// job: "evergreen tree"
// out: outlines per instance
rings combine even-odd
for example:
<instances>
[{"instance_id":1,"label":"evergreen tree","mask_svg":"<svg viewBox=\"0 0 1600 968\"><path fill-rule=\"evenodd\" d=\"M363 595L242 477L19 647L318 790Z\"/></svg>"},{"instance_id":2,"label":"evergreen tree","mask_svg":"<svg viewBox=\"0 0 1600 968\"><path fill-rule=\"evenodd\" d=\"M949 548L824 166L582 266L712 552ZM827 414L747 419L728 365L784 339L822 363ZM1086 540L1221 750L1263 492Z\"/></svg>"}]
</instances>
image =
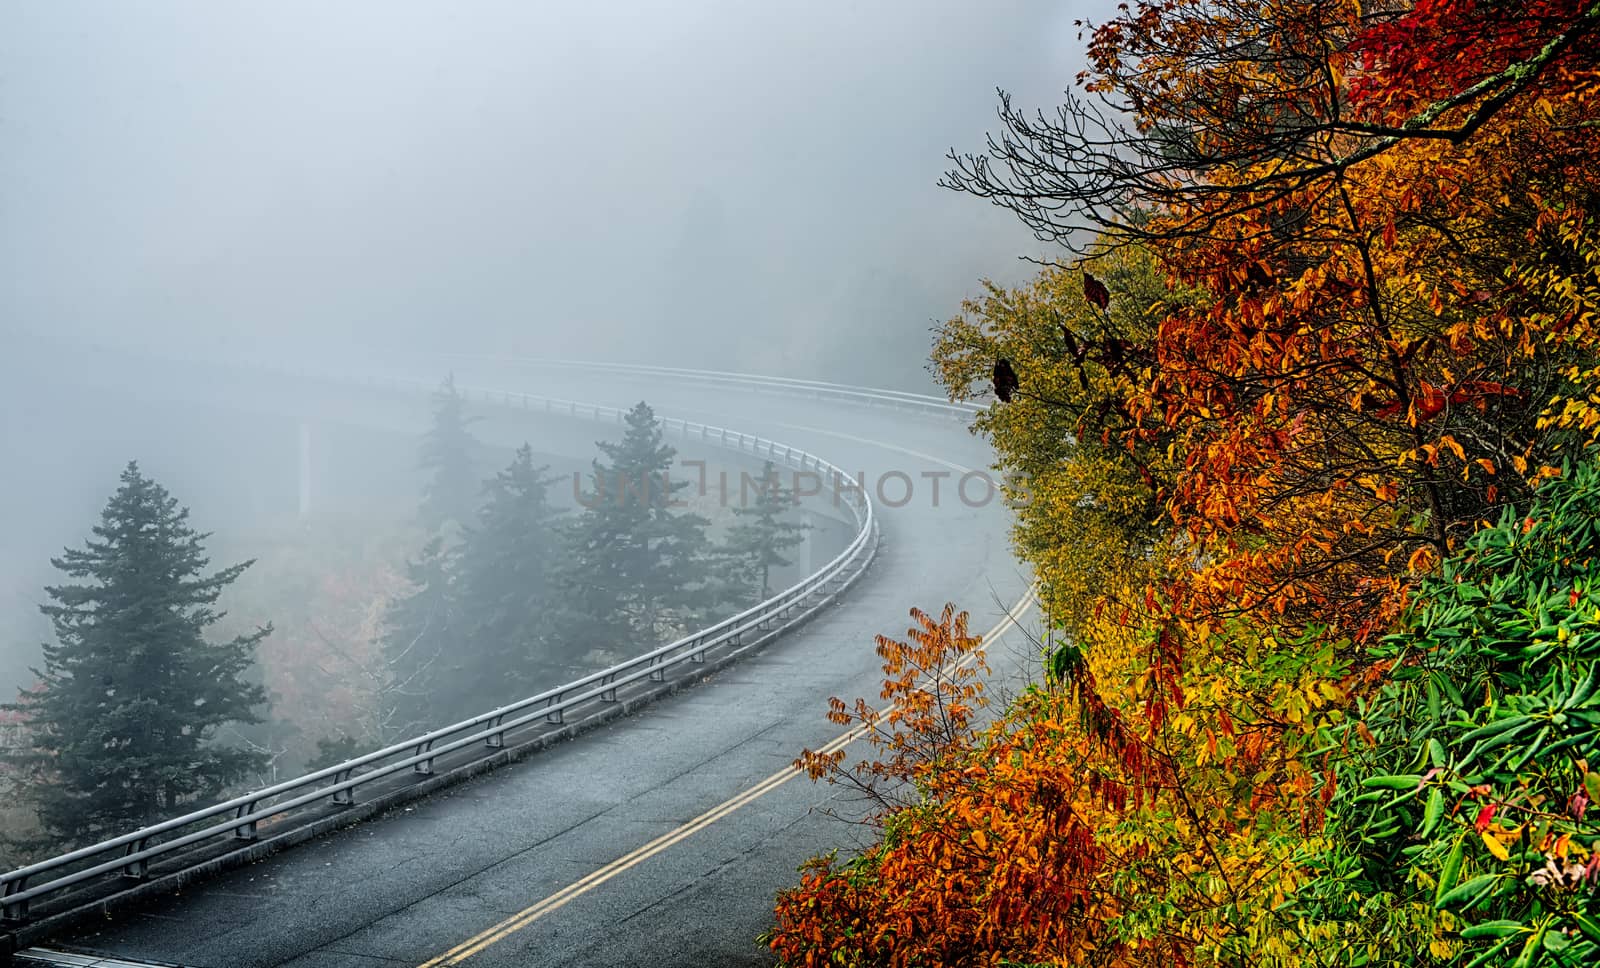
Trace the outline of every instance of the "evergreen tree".
<instances>
[{"instance_id":1,"label":"evergreen tree","mask_svg":"<svg viewBox=\"0 0 1600 968\"><path fill-rule=\"evenodd\" d=\"M420 514L422 522L430 529L438 529L450 520L462 526L471 522L479 487L473 461L480 445L467 429L474 420L466 415L463 402L451 374L434 394L433 423L422 444L419 466L433 475L425 484Z\"/></svg>"},{"instance_id":2,"label":"evergreen tree","mask_svg":"<svg viewBox=\"0 0 1600 968\"><path fill-rule=\"evenodd\" d=\"M385 615L381 649L387 669L381 699L380 740L386 745L444 724L435 701L436 688L444 667L449 664L457 622L454 556L439 536L427 542L419 558L407 563L407 576L414 590L390 603Z\"/></svg>"},{"instance_id":3,"label":"evergreen tree","mask_svg":"<svg viewBox=\"0 0 1600 968\"><path fill-rule=\"evenodd\" d=\"M749 606L771 596L771 570L776 567L786 567L792 563L782 552L801 543L808 526L788 519L796 503L792 490L783 488L774 462L766 461L753 495L748 494L742 480L740 490L740 504L732 509L737 521L729 530L723 550L733 564L734 579L741 591L742 604Z\"/></svg>"},{"instance_id":4,"label":"evergreen tree","mask_svg":"<svg viewBox=\"0 0 1600 968\"><path fill-rule=\"evenodd\" d=\"M566 605L559 646L576 659L594 648L633 655L662 641L704 608L709 557L705 531L709 522L702 516L672 509L689 481L670 482L669 470L677 451L666 443L651 408L642 401L626 415L626 431L621 442L596 442L606 459L592 463L591 491L581 498L584 509L569 530L570 562L561 579Z\"/></svg>"},{"instance_id":5,"label":"evergreen tree","mask_svg":"<svg viewBox=\"0 0 1600 968\"><path fill-rule=\"evenodd\" d=\"M5 708L22 716L31 745L6 757L36 780L28 790L48 831L74 841L101 839L174 814L191 801L212 798L263 764L262 755L213 742L224 724L260 722L254 708L266 701L263 689L242 679L271 626L219 643L209 642L203 633L224 616L214 607L223 590L254 562L245 562L207 575L203 542L210 536L188 526L189 511L130 462L84 548L67 550L51 563L74 582L44 589L53 603L40 606L54 626L55 642L44 645L44 670L34 670L40 684Z\"/></svg>"},{"instance_id":6,"label":"evergreen tree","mask_svg":"<svg viewBox=\"0 0 1600 968\"><path fill-rule=\"evenodd\" d=\"M556 581L566 562L562 514L549 503L547 468L534 465L530 446L523 444L510 465L485 484L486 501L478 512L478 524L466 533L458 570L460 637L464 646L442 672L438 699L461 716L529 694L541 683L548 684L545 649L559 602Z\"/></svg>"}]
</instances>

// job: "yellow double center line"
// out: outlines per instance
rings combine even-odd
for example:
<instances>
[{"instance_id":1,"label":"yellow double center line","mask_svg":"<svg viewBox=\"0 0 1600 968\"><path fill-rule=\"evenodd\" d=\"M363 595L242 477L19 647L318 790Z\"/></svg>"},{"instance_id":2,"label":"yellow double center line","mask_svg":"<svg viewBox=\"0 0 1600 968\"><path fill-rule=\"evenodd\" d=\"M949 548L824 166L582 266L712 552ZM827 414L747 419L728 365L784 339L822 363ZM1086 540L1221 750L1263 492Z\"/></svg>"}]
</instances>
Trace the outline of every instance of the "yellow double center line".
<instances>
[{"instance_id":1,"label":"yellow double center line","mask_svg":"<svg viewBox=\"0 0 1600 968\"><path fill-rule=\"evenodd\" d=\"M802 775L801 771L790 765L735 796L547 897L422 964L419 968L435 968L458 964L631 868L636 866ZM981 641L987 646L1016 624L1032 602L1034 594L1031 589ZM865 734L874 725L869 722L860 724L827 744L819 752L825 754L840 750ZM976 658L975 652L947 665L940 671L947 676Z\"/></svg>"}]
</instances>

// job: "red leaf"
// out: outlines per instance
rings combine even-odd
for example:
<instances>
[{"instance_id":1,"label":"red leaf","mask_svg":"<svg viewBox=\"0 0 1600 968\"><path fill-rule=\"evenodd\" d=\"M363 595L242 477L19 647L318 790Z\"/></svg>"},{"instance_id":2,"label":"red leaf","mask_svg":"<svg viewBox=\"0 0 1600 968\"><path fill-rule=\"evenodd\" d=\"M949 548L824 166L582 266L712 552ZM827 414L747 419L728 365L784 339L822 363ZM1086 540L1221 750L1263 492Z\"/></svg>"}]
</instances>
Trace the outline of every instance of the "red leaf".
<instances>
[{"instance_id":1,"label":"red leaf","mask_svg":"<svg viewBox=\"0 0 1600 968\"><path fill-rule=\"evenodd\" d=\"M1481 832L1487 829L1492 820L1497 808L1497 804L1493 803L1489 803L1482 807L1478 813L1474 824L1476 831Z\"/></svg>"},{"instance_id":2,"label":"red leaf","mask_svg":"<svg viewBox=\"0 0 1600 968\"><path fill-rule=\"evenodd\" d=\"M1110 295L1106 286L1085 270L1083 277L1083 289L1086 300L1103 311L1108 308Z\"/></svg>"}]
</instances>

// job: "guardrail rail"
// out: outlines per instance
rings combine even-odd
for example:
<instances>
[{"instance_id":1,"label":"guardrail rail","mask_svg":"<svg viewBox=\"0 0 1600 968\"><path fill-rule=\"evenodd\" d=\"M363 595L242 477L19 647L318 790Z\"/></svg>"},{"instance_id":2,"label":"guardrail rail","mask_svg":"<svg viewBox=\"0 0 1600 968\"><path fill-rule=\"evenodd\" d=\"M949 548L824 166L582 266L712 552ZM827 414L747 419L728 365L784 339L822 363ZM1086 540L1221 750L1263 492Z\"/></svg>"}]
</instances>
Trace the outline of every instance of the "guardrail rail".
<instances>
[{"instance_id":1,"label":"guardrail rail","mask_svg":"<svg viewBox=\"0 0 1600 968\"><path fill-rule=\"evenodd\" d=\"M522 365L562 370L585 370L637 376L664 377L713 385L733 386L764 392L776 391L818 398L864 403L934 416L966 420L985 409L986 405L965 401L953 401L933 395L889 389L864 387L799 378L746 374L727 371L591 361L532 358L494 358L470 354L449 354L446 358L469 360L497 359Z\"/></svg>"}]
</instances>

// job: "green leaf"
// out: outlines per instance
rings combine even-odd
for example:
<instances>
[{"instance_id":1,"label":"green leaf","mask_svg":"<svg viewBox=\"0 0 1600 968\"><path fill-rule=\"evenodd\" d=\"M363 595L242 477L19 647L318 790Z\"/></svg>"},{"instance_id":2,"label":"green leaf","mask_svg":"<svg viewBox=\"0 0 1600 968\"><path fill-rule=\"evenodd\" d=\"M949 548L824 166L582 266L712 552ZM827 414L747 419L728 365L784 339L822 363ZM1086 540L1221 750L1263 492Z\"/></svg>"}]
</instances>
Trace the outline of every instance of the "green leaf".
<instances>
[{"instance_id":1,"label":"green leaf","mask_svg":"<svg viewBox=\"0 0 1600 968\"><path fill-rule=\"evenodd\" d=\"M1582 932L1592 940L1600 943L1600 925L1584 914L1575 911L1572 916L1574 922Z\"/></svg>"},{"instance_id":2,"label":"green leaf","mask_svg":"<svg viewBox=\"0 0 1600 968\"><path fill-rule=\"evenodd\" d=\"M1528 968L1534 955L1537 951L1545 933L1545 929L1541 927L1536 933L1529 937L1518 957L1512 964L1512 968Z\"/></svg>"},{"instance_id":3,"label":"green leaf","mask_svg":"<svg viewBox=\"0 0 1600 968\"><path fill-rule=\"evenodd\" d=\"M1443 865L1436 890L1435 907L1442 907L1445 894L1455 887L1463 860L1464 844L1465 838L1464 834L1457 836L1454 844Z\"/></svg>"},{"instance_id":4,"label":"green leaf","mask_svg":"<svg viewBox=\"0 0 1600 968\"><path fill-rule=\"evenodd\" d=\"M1443 791L1435 786L1429 793L1424 812L1420 835L1424 838L1430 837L1443 812Z\"/></svg>"},{"instance_id":5,"label":"green leaf","mask_svg":"<svg viewBox=\"0 0 1600 968\"><path fill-rule=\"evenodd\" d=\"M1586 675L1579 679L1571 693L1560 707L1567 710L1580 705L1595 691L1597 669L1592 667Z\"/></svg>"},{"instance_id":6,"label":"green leaf","mask_svg":"<svg viewBox=\"0 0 1600 968\"><path fill-rule=\"evenodd\" d=\"M1417 774L1407 774L1403 775L1386 775L1370 777L1363 780L1361 786L1368 788L1378 788L1396 790L1415 790L1421 783L1422 777Z\"/></svg>"},{"instance_id":7,"label":"green leaf","mask_svg":"<svg viewBox=\"0 0 1600 968\"><path fill-rule=\"evenodd\" d=\"M1497 720L1475 729L1460 738L1459 742L1464 744L1479 740L1498 736L1503 733L1523 727L1532 721L1530 716L1520 715Z\"/></svg>"},{"instance_id":8,"label":"green leaf","mask_svg":"<svg viewBox=\"0 0 1600 968\"><path fill-rule=\"evenodd\" d=\"M1494 938L1501 938L1524 930L1525 926L1522 921L1510 920L1496 920L1472 925L1462 930L1460 934L1463 939Z\"/></svg>"},{"instance_id":9,"label":"green leaf","mask_svg":"<svg viewBox=\"0 0 1600 968\"><path fill-rule=\"evenodd\" d=\"M1524 749L1519 757L1510 765L1510 769L1514 771L1518 770L1538 753L1550 732L1550 726L1546 725L1540 729L1534 738Z\"/></svg>"},{"instance_id":10,"label":"green leaf","mask_svg":"<svg viewBox=\"0 0 1600 968\"><path fill-rule=\"evenodd\" d=\"M1494 945L1471 962L1465 968L1480 968L1505 949L1516 936L1508 935L1500 940Z\"/></svg>"},{"instance_id":11,"label":"green leaf","mask_svg":"<svg viewBox=\"0 0 1600 968\"><path fill-rule=\"evenodd\" d=\"M1469 903L1488 891L1503 876L1497 873L1488 873L1480 875L1458 885L1438 898L1435 904L1436 908L1442 908L1465 902ZM1445 882L1441 878L1441 885Z\"/></svg>"}]
</instances>

